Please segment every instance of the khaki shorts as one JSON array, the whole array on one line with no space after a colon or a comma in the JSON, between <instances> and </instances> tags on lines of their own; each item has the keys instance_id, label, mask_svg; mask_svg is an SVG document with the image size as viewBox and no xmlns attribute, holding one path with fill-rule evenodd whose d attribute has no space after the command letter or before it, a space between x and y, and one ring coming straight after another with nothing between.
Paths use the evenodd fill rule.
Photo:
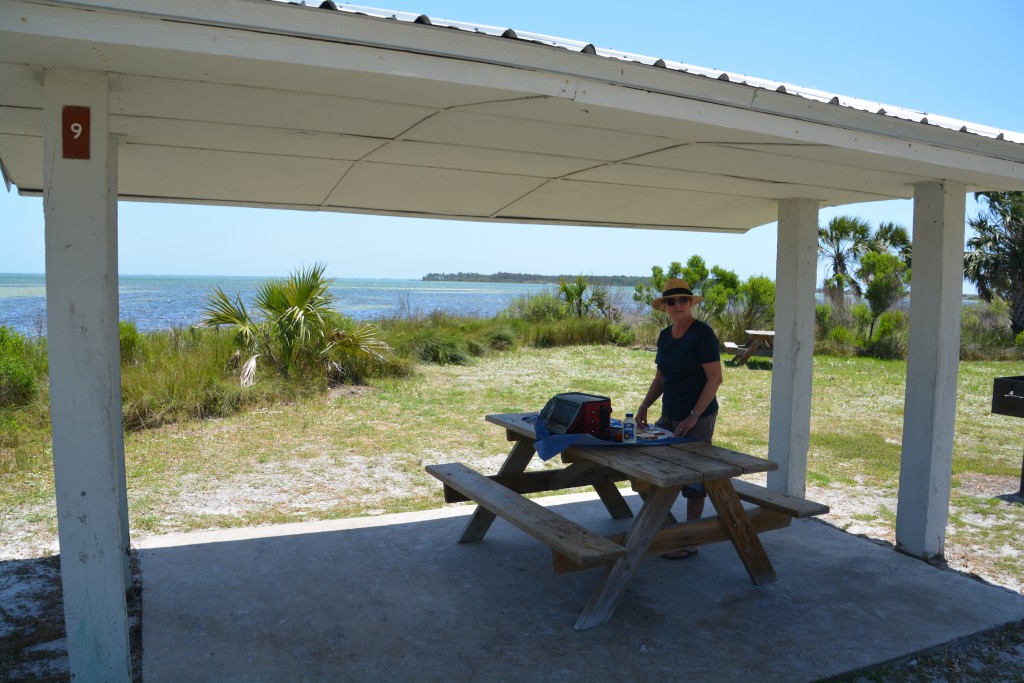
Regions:
<instances>
[{"instance_id":1,"label":"khaki shorts","mask_svg":"<svg viewBox=\"0 0 1024 683\"><path fill-rule=\"evenodd\" d=\"M711 444L713 436L718 412L698 418L696 425L688 431L685 437L701 442ZM681 421L674 421L667 418L663 415L654 425L673 432Z\"/></svg>"}]
</instances>

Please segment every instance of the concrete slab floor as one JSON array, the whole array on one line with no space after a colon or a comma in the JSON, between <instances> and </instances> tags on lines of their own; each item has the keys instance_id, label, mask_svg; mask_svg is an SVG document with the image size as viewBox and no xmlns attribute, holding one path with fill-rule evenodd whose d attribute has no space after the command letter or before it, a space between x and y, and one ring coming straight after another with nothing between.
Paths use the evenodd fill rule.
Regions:
<instances>
[{"instance_id":1,"label":"concrete slab floor","mask_svg":"<svg viewBox=\"0 0 1024 683\"><path fill-rule=\"evenodd\" d=\"M463 505L427 512L263 528L154 537L139 544L143 592L143 679L149 683L169 681L775 681L812 681L902 657L1024 617L1024 596L928 565L815 520L795 521L791 527L761 536L780 578L775 585L753 586L730 544L707 546L696 558L674 563L651 557L642 565L608 625L577 633L572 626L601 575L599 570L554 576L548 548L499 519L482 543L456 543L472 507ZM543 503L590 528L609 534L623 531L629 520L612 520L594 495L572 495L542 499ZM628 496L635 512L640 501Z\"/></svg>"}]
</instances>

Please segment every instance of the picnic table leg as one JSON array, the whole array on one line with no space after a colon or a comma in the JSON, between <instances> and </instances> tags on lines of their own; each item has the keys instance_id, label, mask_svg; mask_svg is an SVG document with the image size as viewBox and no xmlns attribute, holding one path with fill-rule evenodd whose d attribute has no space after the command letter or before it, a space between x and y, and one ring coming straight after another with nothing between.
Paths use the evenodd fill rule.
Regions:
<instances>
[{"instance_id":1,"label":"picnic table leg","mask_svg":"<svg viewBox=\"0 0 1024 683\"><path fill-rule=\"evenodd\" d=\"M632 489L637 493L641 500L646 501L649 494L653 487L650 483L634 480L631 483ZM665 525L667 526L676 524L678 521L670 510L666 515Z\"/></svg>"},{"instance_id":2,"label":"picnic table leg","mask_svg":"<svg viewBox=\"0 0 1024 683\"><path fill-rule=\"evenodd\" d=\"M704 481L704 486L725 531L732 542L751 579L756 586L777 581L777 575L757 534L752 527L733 485L729 478Z\"/></svg>"},{"instance_id":3,"label":"picnic table leg","mask_svg":"<svg viewBox=\"0 0 1024 683\"><path fill-rule=\"evenodd\" d=\"M647 550L654 540L658 530L662 527L667 513L678 496L681 486L673 486L655 489L651 491L623 541L627 554L612 563L574 625L575 630L584 630L605 624L609 621L629 582L635 573Z\"/></svg>"},{"instance_id":4,"label":"picnic table leg","mask_svg":"<svg viewBox=\"0 0 1024 683\"><path fill-rule=\"evenodd\" d=\"M633 513L613 481L592 484L592 486L613 519L620 519L632 517ZM551 488L554 490L572 487L580 479L602 468L595 463L587 462L575 462L553 476L551 480Z\"/></svg>"},{"instance_id":5,"label":"picnic table leg","mask_svg":"<svg viewBox=\"0 0 1024 683\"><path fill-rule=\"evenodd\" d=\"M736 364L740 366L744 365L755 353L760 347L763 341L763 337L755 337L747 346L745 351Z\"/></svg>"},{"instance_id":6,"label":"picnic table leg","mask_svg":"<svg viewBox=\"0 0 1024 683\"><path fill-rule=\"evenodd\" d=\"M606 482L601 484L595 484L593 487L613 519L623 519L632 517L633 513L616 485L611 482Z\"/></svg>"},{"instance_id":7,"label":"picnic table leg","mask_svg":"<svg viewBox=\"0 0 1024 683\"><path fill-rule=\"evenodd\" d=\"M510 475L519 474L525 471L535 452L533 439L524 438L515 442L510 452L498 473L500 475ZM465 527L459 543L475 542L481 540L488 531L496 516L494 513L482 507L478 506L476 510Z\"/></svg>"}]
</instances>

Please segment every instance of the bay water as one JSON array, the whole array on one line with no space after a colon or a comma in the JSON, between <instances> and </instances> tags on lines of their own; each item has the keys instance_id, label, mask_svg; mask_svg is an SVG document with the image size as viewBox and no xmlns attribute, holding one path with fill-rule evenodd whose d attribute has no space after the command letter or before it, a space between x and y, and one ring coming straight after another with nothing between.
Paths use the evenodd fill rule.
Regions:
<instances>
[{"instance_id":1,"label":"bay water","mask_svg":"<svg viewBox=\"0 0 1024 683\"><path fill-rule=\"evenodd\" d=\"M399 316L415 316L440 311L459 316L490 317L502 311L517 297L556 290L556 286L548 284L439 282L404 279L336 279L330 288L336 310L357 320L369 320ZM119 279L120 319L135 323L140 331L154 331L198 324L202 317L202 311L215 287L219 287L231 298L240 295L244 304L249 308L257 286L268 278L231 276L121 275ZM41 274L0 274L0 324L30 336L43 336L46 332L45 276Z\"/></svg>"}]
</instances>

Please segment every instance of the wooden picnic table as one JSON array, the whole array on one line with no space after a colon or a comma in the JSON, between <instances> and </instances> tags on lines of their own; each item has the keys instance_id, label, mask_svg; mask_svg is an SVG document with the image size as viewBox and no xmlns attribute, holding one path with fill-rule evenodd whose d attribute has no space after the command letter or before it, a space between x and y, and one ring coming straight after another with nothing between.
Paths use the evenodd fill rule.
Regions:
<instances>
[{"instance_id":1,"label":"wooden picnic table","mask_svg":"<svg viewBox=\"0 0 1024 683\"><path fill-rule=\"evenodd\" d=\"M774 331L762 330L745 330L746 338L742 346L732 342L724 342L725 350L734 354L734 360L737 366L742 366L753 356L760 356L771 357L773 353Z\"/></svg>"},{"instance_id":2,"label":"wooden picnic table","mask_svg":"<svg viewBox=\"0 0 1024 683\"><path fill-rule=\"evenodd\" d=\"M775 462L704 443L654 445L572 446L561 454L565 468L525 471L535 452L535 429L524 418L537 413L488 414L485 420L504 428L513 446L498 474L488 477L458 463L428 466L425 470L443 482L446 502L473 500L479 504L458 541L462 543L481 541L497 515L550 546L556 574L603 566L603 576L574 626L577 631L607 624L644 556L665 554L681 548L730 540L755 586L776 581L777 575L757 534L789 525L792 518L827 513L828 507L773 491L732 477L778 469ZM522 495L582 486L593 487L613 519L634 518L626 533L606 537L591 531ZM684 484L702 483L718 515L676 524L669 511ZM644 500L635 518L615 482L631 480ZM745 510L740 500L756 503L757 507Z\"/></svg>"}]
</instances>

